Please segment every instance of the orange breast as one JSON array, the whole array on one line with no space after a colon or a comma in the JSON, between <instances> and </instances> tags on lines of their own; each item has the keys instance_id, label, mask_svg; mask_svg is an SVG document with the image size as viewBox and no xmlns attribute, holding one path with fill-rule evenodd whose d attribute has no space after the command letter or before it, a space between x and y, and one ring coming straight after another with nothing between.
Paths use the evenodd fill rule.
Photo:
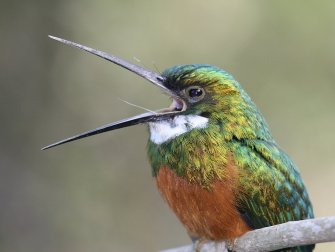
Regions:
<instances>
[{"instance_id":1,"label":"orange breast","mask_svg":"<svg viewBox=\"0 0 335 252\"><path fill-rule=\"evenodd\" d=\"M238 237L252 229L244 222L235 208L237 204L235 196L236 190L233 177L219 181L217 179L213 181L211 191L201 188L199 185L190 183L185 179L179 176L172 170L167 167L162 167L159 171L155 180L158 188L163 198L169 205L171 209L177 216L190 235L207 239L222 240L229 240L233 238ZM236 176L236 171L231 167L227 167L231 172L231 176Z\"/></svg>"}]
</instances>

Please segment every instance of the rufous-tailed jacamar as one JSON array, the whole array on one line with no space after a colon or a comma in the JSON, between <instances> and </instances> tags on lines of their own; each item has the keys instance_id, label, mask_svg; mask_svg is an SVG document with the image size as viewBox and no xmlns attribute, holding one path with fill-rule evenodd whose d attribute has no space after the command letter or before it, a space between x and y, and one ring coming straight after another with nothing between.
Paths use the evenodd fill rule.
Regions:
<instances>
[{"instance_id":1,"label":"rufous-tailed jacamar","mask_svg":"<svg viewBox=\"0 0 335 252\"><path fill-rule=\"evenodd\" d=\"M200 64L176 66L166 70L160 75L131 63L103 52L68 41L49 36L54 39L87 51L119 65L141 76L159 87L163 92L171 97L173 101L170 107L159 111L146 113L113 123L50 145L44 149L93 135L137 124L149 124L150 138L148 142L148 154L152 169L152 174L156 182L159 192L182 223L193 240L203 241L208 239L231 241L251 230L286 222L313 218L312 204L297 168L288 156L275 142L262 115L250 98L233 77L218 67ZM298 247L283 249L279 251L312 251L315 245L307 245Z\"/></svg>"}]
</instances>

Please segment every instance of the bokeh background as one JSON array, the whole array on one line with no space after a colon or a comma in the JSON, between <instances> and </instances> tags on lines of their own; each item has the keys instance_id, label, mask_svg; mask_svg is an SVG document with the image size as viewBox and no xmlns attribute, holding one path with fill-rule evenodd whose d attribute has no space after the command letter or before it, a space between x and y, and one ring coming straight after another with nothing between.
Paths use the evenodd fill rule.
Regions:
<instances>
[{"instance_id":1,"label":"bokeh background","mask_svg":"<svg viewBox=\"0 0 335 252\"><path fill-rule=\"evenodd\" d=\"M205 63L219 66L234 76L253 99L265 117L275 139L299 167L313 203L316 217L335 216L335 113L335 1L283 0L279 1L219 0L158 1L82 0L17 0L11 1L1 0L0 17L0 135L0 251L157 251L189 244L190 240L182 226L160 197L152 180L150 167L146 155L148 131L145 126L131 127L85 139L44 151L39 150L46 145L100 126L144 112L123 102L119 98L152 110L169 106L170 101L150 83L119 67L92 55L48 38L48 33L104 51L135 63L134 56L151 69L153 60L161 71L175 65L195 63ZM335 251L335 243L317 245L316 251L328 252Z\"/></svg>"}]
</instances>

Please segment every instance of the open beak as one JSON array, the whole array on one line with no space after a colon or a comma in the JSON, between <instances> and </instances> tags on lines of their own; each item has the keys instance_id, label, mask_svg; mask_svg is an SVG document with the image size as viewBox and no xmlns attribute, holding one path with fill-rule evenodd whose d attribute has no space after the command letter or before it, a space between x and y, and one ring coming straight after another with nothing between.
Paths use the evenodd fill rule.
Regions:
<instances>
[{"instance_id":1,"label":"open beak","mask_svg":"<svg viewBox=\"0 0 335 252\"><path fill-rule=\"evenodd\" d=\"M109 54L69 41L60 38L49 36L51 38L78 48L84 50L107 60L112 62L133 72L151 82L157 86L165 93L170 96L174 100L170 108L164 109L159 111L146 113L139 115L126 119L109 124L87 132L69 138L47 146L41 149L43 150L59 145L94 135L109 131L126 127L138 124L163 120L176 114L186 110L186 105L184 101L173 91L165 87L164 83L165 79L164 77L146 69L134 64Z\"/></svg>"}]
</instances>

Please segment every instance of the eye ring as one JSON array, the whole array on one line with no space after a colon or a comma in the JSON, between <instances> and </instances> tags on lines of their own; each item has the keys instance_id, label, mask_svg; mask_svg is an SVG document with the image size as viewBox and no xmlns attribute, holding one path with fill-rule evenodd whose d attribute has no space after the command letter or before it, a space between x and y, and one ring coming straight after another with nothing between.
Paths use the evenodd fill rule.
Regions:
<instances>
[{"instance_id":1,"label":"eye ring","mask_svg":"<svg viewBox=\"0 0 335 252\"><path fill-rule=\"evenodd\" d=\"M199 101L203 99L205 95L205 91L202 87L198 86L190 86L192 87L188 87L185 91L185 94L189 100L191 102L195 102Z\"/></svg>"}]
</instances>

